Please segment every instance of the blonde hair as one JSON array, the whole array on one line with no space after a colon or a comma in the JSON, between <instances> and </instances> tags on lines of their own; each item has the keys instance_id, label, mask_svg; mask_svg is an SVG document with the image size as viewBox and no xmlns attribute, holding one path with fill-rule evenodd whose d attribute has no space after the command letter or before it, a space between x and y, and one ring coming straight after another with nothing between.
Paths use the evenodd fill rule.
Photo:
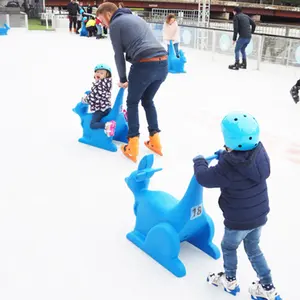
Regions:
<instances>
[{"instance_id":1,"label":"blonde hair","mask_svg":"<svg viewBox=\"0 0 300 300\"><path fill-rule=\"evenodd\" d=\"M108 12L113 14L118 8L114 3L110 2L104 2L106 3L102 3L98 8L96 12L96 16L106 13L108 13Z\"/></svg>"}]
</instances>

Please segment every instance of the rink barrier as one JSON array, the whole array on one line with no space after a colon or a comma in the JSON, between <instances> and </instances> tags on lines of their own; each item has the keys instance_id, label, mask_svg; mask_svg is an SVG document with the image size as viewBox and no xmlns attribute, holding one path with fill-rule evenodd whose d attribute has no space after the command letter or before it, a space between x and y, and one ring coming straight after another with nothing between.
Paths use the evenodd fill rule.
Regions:
<instances>
[{"instance_id":1,"label":"rink barrier","mask_svg":"<svg viewBox=\"0 0 300 300\"><path fill-rule=\"evenodd\" d=\"M13 28L21 28L28 29L28 18L27 14L21 12L17 14L0 14L0 27L6 24L10 27Z\"/></svg>"},{"instance_id":2,"label":"rink barrier","mask_svg":"<svg viewBox=\"0 0 300 300\"><path fill-rule=\"evenodd\" d=\"M249 59L256 61L256 69L259 70L262 62L269 62L269 63L296 67L300 65L300 39L295 37L286 37L278 35L262 34L254 34L251 41L246 50ZM180 25L180 44L182 46L208 52L211 52L211 58L215 61L218 55L230 55L234 59L234 46L232 43L232 38L233 34L232 30ZM67 15L61 14L53 14L53 29L67 29L69 23ZM150 27L159 41L163 43L162 28L164 23L159 23L148 21Z\"/></svg>"}]
</instances>

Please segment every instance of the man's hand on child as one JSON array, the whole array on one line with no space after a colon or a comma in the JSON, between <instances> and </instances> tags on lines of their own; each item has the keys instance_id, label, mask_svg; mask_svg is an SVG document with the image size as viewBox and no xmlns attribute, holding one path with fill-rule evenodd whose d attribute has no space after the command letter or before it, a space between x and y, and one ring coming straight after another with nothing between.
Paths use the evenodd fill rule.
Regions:
<instances>
[{"instance_id":1,"label":"man's hand on child","mask_svg":"<svg viewBox=\"0 0 300 300\"><path fill-rule=\"evenodd\" d=\"M127 88L128 86L128 82L123 83L119 82L118 85L119 87L123 88Z\"/></svg>"}]
</instances>

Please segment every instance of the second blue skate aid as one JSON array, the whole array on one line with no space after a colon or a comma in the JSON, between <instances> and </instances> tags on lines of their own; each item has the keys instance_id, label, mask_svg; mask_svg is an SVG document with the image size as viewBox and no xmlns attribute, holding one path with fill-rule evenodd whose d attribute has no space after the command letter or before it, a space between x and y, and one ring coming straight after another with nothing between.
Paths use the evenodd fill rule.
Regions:
<instances>
[{"instance_id":1,"label":"second blue skate aid","mask_svg":"<svg viewBox=\"0 0 300 300\"><path fill-rule=\"evenodd\" d=\"M105 134L104 129L91 129L90 125L92 117L92 113L88 113L88 109L89 105L81 102L80 101L72 111L78 114L81 120L81 124L83 131L83 135L78 141L85 144L110 151L115 152L117 151L117 146L113 142L113 140L125 143L127 143L128 125L127 121L125 119L122 109L124 93L124 89L122 87L119 91L112 109L108 115L104 117L101 121L105 123L109 121L115 121L116 123L115 136L109 137Z\"/></svg>"},{"instance_id":2,"label":"second blue skate aid","mask_svg":"<svg viewBox=\"0 0 300 300\"><path fill-rule=\"evenodd\" d=\"M152 191L148 189L150 179L154 174L163 169L153 169L154 155L150 154L143 157L139 164L138 169L130 174L125 180L129 188L134 195L134 211L136 218L136 222L134 230L126 235L128 239L146 253L177 277L182 277L186 275L186 270L184 265L179 258L180 246L181 242L187 241L196 247L200 249L215 259L220 258L220 251L212 242L214 235L214 224L212 220L206 212L203 203L203 187L199 185L194 176L192 178L185 194L181 201L172 196L172 195L162 191ZM209 161L213 160L217 156L213 156L206 159Z\"/></svg>"},{"instance_id":3,"label":"second blue skate aid","mask_svg":"<svg viewBox=\"0 0 300 300\"><path fill-rule=\"evenodd\" d=\"M181 50L179 50L179 59L176 55L173 43L170 41L169 49L168 62L168 69L169 73L185 73L184 66L187 60L186 59L184 52Z\"/></svg>"}]
</instances>

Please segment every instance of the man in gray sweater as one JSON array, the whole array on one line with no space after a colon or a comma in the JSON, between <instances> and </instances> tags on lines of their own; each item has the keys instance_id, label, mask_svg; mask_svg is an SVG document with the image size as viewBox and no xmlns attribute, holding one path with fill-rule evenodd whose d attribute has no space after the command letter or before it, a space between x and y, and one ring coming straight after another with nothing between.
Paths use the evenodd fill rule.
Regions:
<instances>
[{"instance_id":1,"label":"man in gray sweater","mask_svg":"<svg viewBox=\"0 0 300 300\"><path fill-rule=\"evenodd\" d=\"M145 144L149 149L162 156L162 149L159 136L160 130L158 126L157 114L153 99L160 86L166 79L168 72L167 52L154 36L148 24L141 18L132 14L130 10L126 8L118 8L114 3L106 2L99 6L96 15L102 22L104 26L109 27L111 40L115 55L115 60L119 76L119 87L128 88L127 109L128 125L129 129L128 134L128 144L120 148L127 157L136 162L139 151L139 118L138 107L140 100L145 110L150 138ZM125 59L132 64L129 73L128 80L126 73L126 64Z\"/></svg>"}]
</instances>

